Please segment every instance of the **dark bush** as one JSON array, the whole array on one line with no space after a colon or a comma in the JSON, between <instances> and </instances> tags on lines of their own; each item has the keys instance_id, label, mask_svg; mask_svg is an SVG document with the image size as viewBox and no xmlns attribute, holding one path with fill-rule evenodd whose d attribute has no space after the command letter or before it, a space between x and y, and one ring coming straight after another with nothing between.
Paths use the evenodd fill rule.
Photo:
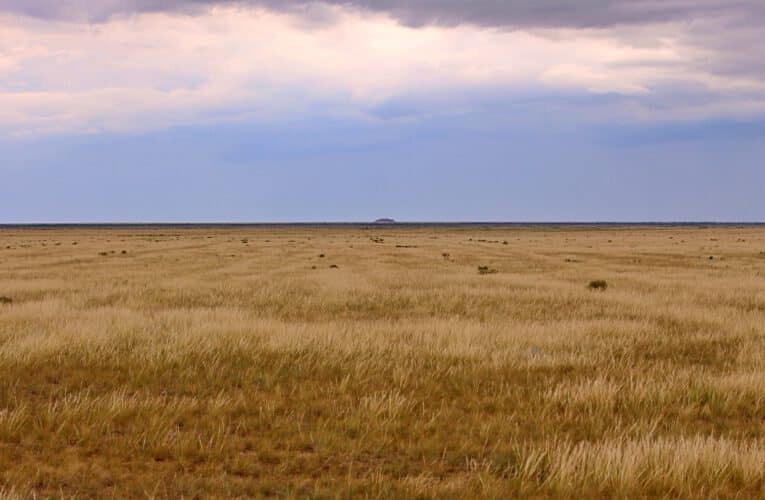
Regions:
<instances>
[{"instance_id":1,"label":"dark bush","mask_svg":"<svg viewBox=\"0 0 765 500\"><path fill-rule=\"evenodd\" d=\"M478 270L479 274L483 275L488 274L494 274L498 273L498 270L487 266L478 266Z\"/></svg>"},{"instance_id":2,"label":"dark bush","mask_svg":"<svg viewBox=\"0 0 765 500\"><path fill-rule=\"evenodd\" d=\"M604 280L594 280L589 282L588 287L591 290L606 290L608 286L607 282Z\"/></svg>"}]
</instances>

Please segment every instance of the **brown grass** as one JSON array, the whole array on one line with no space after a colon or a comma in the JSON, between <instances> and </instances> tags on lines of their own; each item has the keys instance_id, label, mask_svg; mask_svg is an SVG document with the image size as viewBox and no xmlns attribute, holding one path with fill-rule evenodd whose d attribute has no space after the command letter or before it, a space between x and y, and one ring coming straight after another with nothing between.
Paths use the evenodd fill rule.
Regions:
<instances>
[{"instance_id":1,"label":"brown grass","mask_svg":"<svg viewBox=\"0 0 765 500\"><path fill-rule=\"evenodd\" d=\"M505 227L403 228L393 227L179 229L175 228L0 230L0 296L10 299L0 304L0 498L63 497L299 496L558 497L763 497L765 483L765 229L748 227L596 228ZM587 289L593 278L606 280L609 286L599 294ZM480 276L479 265L498 272Z\"/></svg>"}]
</instances>

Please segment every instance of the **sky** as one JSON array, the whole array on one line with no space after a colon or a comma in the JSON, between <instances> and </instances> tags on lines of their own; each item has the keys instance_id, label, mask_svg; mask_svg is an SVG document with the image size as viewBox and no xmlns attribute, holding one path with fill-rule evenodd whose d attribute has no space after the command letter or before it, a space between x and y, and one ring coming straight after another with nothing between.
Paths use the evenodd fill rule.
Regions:
<instances>
[{"instance_id":1,"label":"sky","mask_svg":"<svg viewBox=\"0 0 765 500\"><path fill-rule=\"evenodd\" d=\"M0 223L83 222L297 222L368 221L384 217L405 221L700 221L765 222L765 60L759 47L765 38L765 2L757 0L242 0L0 0Z\"/></svg>"}]
</instances>

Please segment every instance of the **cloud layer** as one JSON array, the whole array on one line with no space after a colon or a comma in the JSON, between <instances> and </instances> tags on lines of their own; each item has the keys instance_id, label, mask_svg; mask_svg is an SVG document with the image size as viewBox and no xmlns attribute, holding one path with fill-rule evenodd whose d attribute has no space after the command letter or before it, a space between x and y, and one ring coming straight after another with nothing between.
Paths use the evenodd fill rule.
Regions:
<instances>
[{"instance_id":1,"label":"cloud layer","mask_svg":"<svg viewBox=\"0 0 765 500\"><path fill-rule=\"evenodd\" d=\"M584 107L574 112L592 119L645 120L690 120L714 117L750 117L765 114L765 61L754 48L765 35L765 6L760 1L678 0L584 0L579 2L503 0L449 1L422 0L306 1L120 0L0 0L0 133L24 134L113 130L140 130L223 120L277 120L324 113L379 120L378 109L400 96L418 99L428 112L468 112L475 104L471 96L485 92L511 100L530 95L609 94L619 97L607 112Z\"/></svg>"},{"instance_id":2,"label":"cloud layer","mask_svg":"<svg viewBox=\"0 0 765 500\"><path fill-rule=\"evenodd\" d=\"M737 17L754 24L762 22L765 15L765 5L758 0L581 0L577 1L543 0L474 0L467 2L460 0L210 0L102 0L96 3L89 0L0 0L0 9L45 18L102 20L116 14L148 12L174 12L197 13L206 8L221 6L265 7L274 10L294 12L315 13L314 5L324 4L386 13L406 24L418 26L427 24L454 25L469 23L483 26L525 28L552 27L584 28L589 27L609 27L621 24L642 24L677 20L690 21L700 18L720 15Z\"/></svg>"}]
</instances>

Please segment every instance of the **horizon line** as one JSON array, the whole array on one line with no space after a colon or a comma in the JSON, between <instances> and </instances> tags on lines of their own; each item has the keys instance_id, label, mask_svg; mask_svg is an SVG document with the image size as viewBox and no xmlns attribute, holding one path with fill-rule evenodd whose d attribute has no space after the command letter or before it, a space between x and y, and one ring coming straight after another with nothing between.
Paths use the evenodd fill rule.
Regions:
<instances>
[{"instance_id":1,"label":"horizon line","mask_svg":"<svg viewBox=\"0 0 765 500\"><path fill-rule=\"evenodd\" d=\"M621 226L638 226L642 225L667 226L713 225L722 226L732 226L739 225L756 226L765 225L765 221L711 221L699 220L653 221L649 220L641 221L599 221L593 220L571 221L483 221L479 220L469 221L404 221L394 220L392 221L275 221L261 222L251 221L245 222L223 221L206 222L190 221L177 222L171 221L161 221L141 222L137 221L119 222L0 222L0 228L47 227L105 227L186 226L204 227L249 226L358 226L362 225L385 226L442 225L493 225L497 226L508 225L528 226L533 225L561 226L578 225Z\"/></svg>"}]
</instances>

